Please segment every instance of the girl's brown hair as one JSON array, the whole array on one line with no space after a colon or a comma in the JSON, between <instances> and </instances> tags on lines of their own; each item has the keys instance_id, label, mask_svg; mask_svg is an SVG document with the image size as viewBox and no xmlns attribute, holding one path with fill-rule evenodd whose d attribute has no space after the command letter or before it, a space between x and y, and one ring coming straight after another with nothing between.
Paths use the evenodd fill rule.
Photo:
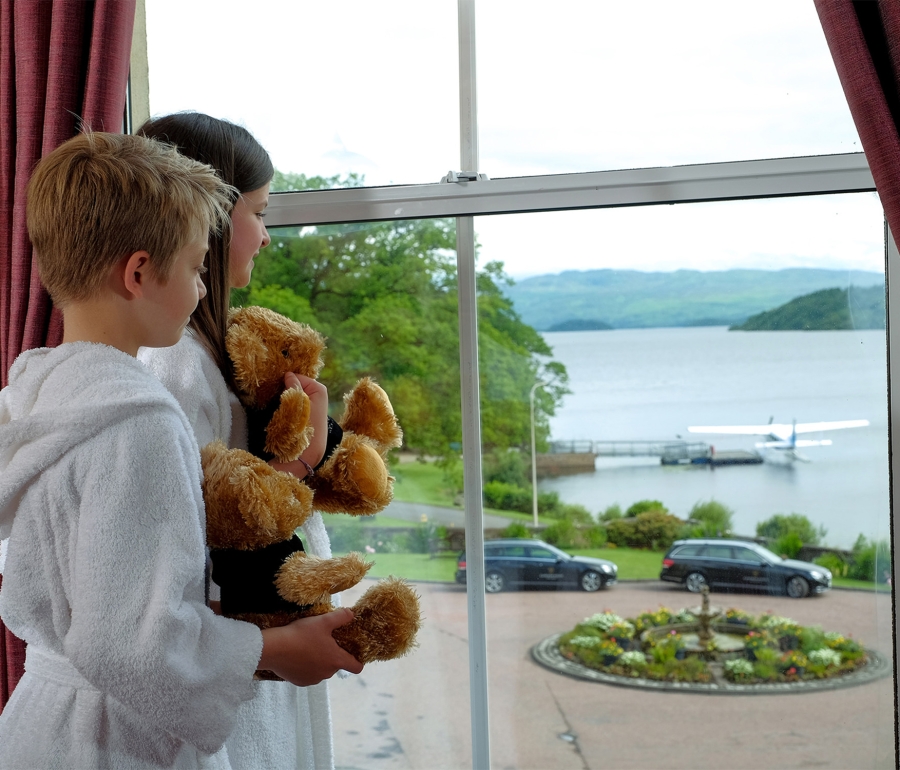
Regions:
<instances>
[{"instance_id":1,"label":"girl's brown hair","mask_svg":"<svg viewBox=\"0 0 900 770\"><path fill-rule=\"evenodd\" d=\"M140 135L173 145L184 155L212 166L223 180L236 189L238 194L254 191L268 184L274 176L274 168L268 153L246 129L231 122L195 112L183 112L149 120L137 130ZM232 370L225 347L225 336L230 302L229 257L231 231L230 227L217 234L211 232L209 254L207 263L208 272L204 275L207 291L191 318L190 327L208 350L229 383L233 381ZM231 211L238 199L235 195L231 203Z\"/></svg>"}]
</instances>

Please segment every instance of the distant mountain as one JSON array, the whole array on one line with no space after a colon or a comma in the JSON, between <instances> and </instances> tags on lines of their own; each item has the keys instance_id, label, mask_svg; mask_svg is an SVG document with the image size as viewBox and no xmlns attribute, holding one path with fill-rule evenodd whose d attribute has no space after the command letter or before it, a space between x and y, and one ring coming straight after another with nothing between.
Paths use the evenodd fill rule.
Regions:
<instances>
[{"instance_id":1,"label":"distant mountain","mask_svg":"<svg viewBox=\"0 0 900 770\"><path fill-rule=\"evenodd\" d=\"M878 286L862 288L852 286L847 289L831 288L798 297L777 308L752 316L743 324L732 326L731 330L745 331L768 330L822 330L885 329L885 295L883 287Z\"/></svg>"},{"instance_id":2,"label":"distant mountain","mask_svg":"<svg viewBox=\"0 0 900 770\"><path fill-rule=\"evenodd\" d=\"M547 330L550 331L582 331L605 330L611 330L613 327L606 323L595 319L571 319L560 323L555 324Z\"/></svg>"},{"instance_id":3,"label":"distant mountain","mask_svg":"<svg viewBox=\"0 0 900 770\"><path fill-rule=\"evenodd\" d=\"M629 270L569 271L524 279L505 290L524 321L540 331L547 331L559 324L578 321L601 321L614 328L674 327L743 324L749 317L782 305L797 297L837 286L884 287L884 274L876 272L792 268L778 271L741 269L720 271L679 270L672 272L644 272Z\"/></svg>"}]
</instances>

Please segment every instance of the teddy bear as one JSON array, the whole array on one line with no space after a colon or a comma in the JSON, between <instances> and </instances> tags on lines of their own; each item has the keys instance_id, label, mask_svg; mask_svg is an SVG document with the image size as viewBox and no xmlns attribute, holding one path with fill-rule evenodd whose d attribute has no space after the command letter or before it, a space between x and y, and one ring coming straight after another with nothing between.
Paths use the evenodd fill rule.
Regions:
<instances>
[{"instance_id":1,"label":"teddy bear","mask_svg":"<svg viewBox=\"0 0 900 770\"><path fill-rule=\"evenodd\" d=\"M267 628L332 610L331 595L355 586L372 566L356 553L325 559L306 554L295 532L316 509L360 515L378 512L391 500L393 479L387 472L386 453L401 442L402 434L387 396L371 379L362 380L345 398L345 413L340 420L330 421L328 447L322 463L303 481L271 467L265 460L273 456L284 463L296 459L310 441L308 396L299 389L284 390L284 374L290 371L316 378L321 368L324 339L317 331L261 307L241 308L232 312L225 344L233 364L236 389L248 415L249 453L214 442L202 450L208 543L213 564L213 579L222 589L222 613ZM396 658L412 649L421 621L417 594L402 580L388 577L369 588L353 608L354 620L332 633L339 644L363 663ZM272 672L258 672L260 679L279 679Z\"/></svg>"}]
</instances>

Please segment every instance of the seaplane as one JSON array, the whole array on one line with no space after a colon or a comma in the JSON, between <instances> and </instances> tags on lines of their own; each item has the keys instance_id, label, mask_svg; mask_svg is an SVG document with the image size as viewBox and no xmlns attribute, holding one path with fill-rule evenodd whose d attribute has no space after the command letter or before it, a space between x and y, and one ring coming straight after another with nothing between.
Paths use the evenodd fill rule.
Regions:
<instances>
[{"instance_id":1,"label":"seaplane","mask_svg":"<svg viewBox=\"0 0 900 770\"><path fill-rule=\"evenodd\" d=\"M688 426L688 432L701 434L738 435L750 435L765 436L766 440L756 443L755 447L784 462L802 461L809 462L809 458L802 454L798 449L811 447L830 446L833 442L829 439L799 439L798 435L819 432L864 427L869 425L868 419L801 423L794 421L790 424L778 424L773 422L774 418L770 418L769 424L761 425L718 426Z\"/></svg>"}]
</instances>

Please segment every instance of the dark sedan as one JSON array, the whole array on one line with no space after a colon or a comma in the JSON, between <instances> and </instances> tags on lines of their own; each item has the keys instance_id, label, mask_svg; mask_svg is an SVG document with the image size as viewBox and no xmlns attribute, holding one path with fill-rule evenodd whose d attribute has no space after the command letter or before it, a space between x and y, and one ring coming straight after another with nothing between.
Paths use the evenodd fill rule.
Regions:
<instances>
[{"instance_id":1,"label":"dark sedan","mask_svg":"<svg viewBox=\"0 0 900 770\"><path fill-rule=\"evenodd\" d=\"M802 598L811 594L819 594L831 588L832 575L828 569L812 563L782 558L756 543L736 540L706 539L677 540L664 556L660 579L683 584L691 592L700 593L704 586L727 588L743 588L775 594L786 594L793 598Z\"/></svg>"},{"instance_id":2,"label":"dark sedan","mask_svg":"<svg viewBox=\"0 0 900 770\"><path fill-rule=\"evenodd\" d=\"M591 592L614 585L617 577L617 567L613 562L595 558L569 555L554 546L539 540L505 539L485 542L485 590L489 593L496 593L509 588L532 587L569 587ZM456 582L466 584L466 556L464 551L458 558Z\"/></svg>"}]
</instances>

